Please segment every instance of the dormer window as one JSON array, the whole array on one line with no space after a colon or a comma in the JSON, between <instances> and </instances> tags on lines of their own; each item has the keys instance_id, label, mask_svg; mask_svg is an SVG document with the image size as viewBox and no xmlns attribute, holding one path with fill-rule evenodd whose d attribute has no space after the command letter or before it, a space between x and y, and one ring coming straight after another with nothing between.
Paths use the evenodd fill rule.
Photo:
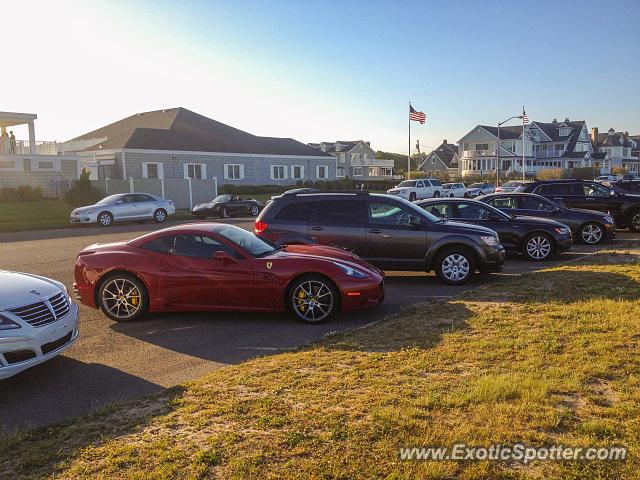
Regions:
<instances>
[{"instance_id":1,"label":"dormer window","mask_svg":"<svg viewBox=\"0 0 640 480\"><path fill-rule=\"evenodd\" d=\"M561 126L559 129L559 136L562 137L566 137L570 135L572 129L569 127L565 126Z\"/></svg>"}]
</instances>

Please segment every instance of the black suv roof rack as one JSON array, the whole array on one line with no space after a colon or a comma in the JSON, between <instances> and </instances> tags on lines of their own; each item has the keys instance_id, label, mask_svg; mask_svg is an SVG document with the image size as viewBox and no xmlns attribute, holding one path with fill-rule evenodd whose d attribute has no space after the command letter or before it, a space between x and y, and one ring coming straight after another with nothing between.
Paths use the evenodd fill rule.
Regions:
<instances>
[{"instance_id":1,"label":"black suv roof rack","mask_svg":"<svg viewBox=\"0 0 640 480\"><path fill-rule=\"evenodd\" d=\"M308 195L320 195L343 194L352 194L365 195L369 195L370 193L369 191L355 190L340 190L336 191L329 191L307 192L286 192L281 194L281 196L287 196Z\"/></svg>"}]
</instances>

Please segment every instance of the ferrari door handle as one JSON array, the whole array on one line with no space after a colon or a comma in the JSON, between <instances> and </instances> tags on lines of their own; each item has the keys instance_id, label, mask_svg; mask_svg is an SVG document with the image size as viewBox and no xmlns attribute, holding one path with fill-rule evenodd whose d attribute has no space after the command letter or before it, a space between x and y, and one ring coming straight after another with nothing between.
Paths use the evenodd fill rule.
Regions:
<instances>
[{"instance_id":1,"label":"ferrari door handle","mask_svg":"<svg viewBox=\"0 0 640 480\"><path fill-rule=\"evenodd\" d=\"M320 226L314 226L310 227L310 230L315 231L320 231L324 230L324 227Z\"/></svg>"}]
</instances>

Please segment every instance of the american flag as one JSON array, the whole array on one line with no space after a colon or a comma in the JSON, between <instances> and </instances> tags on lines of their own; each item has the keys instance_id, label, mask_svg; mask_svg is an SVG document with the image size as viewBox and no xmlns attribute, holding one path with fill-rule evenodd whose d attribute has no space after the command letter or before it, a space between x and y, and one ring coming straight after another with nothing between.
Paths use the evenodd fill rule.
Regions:
<instances>
[{"instance_id":1,"label":"american flag","mask_svg":"<svg viewBox=\"0 0 640 480\"><path fill-rule=\"evenodd\" d=\"M522 118L524 124L528 124L529 122L528 116L527 115L523 107L523 111Z\"/></svg>"},{"instance_id":2,"label":"american flag","mask_svg":"<svg viewBox=\"0 0 640 480\"><path fill-rule=\"evenodd\" d=\"M426 120L426 116L423 112L417 111L410 105L409 117L410 121L416 121L422 123L420 124L424 124Z\"/></svg>"}]
</instances>

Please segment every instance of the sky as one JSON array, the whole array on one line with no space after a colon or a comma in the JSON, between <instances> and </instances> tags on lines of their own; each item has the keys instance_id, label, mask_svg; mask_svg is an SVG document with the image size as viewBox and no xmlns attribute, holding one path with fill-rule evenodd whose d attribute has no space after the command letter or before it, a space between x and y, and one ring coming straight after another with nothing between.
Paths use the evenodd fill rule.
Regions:
<instances>
[{"instance_id":1,"label":"sky","mask_svg":"<svg viewBox=\"0 0 640 480\"><path fill-rule=\"evenodd\" d=\"M640 0L623 0L608 4L593 0L562 0L529 2L488 0L356 1L267 0L189 1L0 0L3 52L0 67L0 111L37 113L36 139L64 141L138 112L181 106L257 135L294 138L303 142L363 139L371 142L373 149L406 153L408 146L408 102L428 115L426 124L411 123L412 145L418 138L424 151L438 146L444 138L455 143L477 124L495 125L525 108L530 120L586 120L588 126L640 134ZM15 128L17 138L27 138L26 127Z\"/></svg>"}]
</instances>

